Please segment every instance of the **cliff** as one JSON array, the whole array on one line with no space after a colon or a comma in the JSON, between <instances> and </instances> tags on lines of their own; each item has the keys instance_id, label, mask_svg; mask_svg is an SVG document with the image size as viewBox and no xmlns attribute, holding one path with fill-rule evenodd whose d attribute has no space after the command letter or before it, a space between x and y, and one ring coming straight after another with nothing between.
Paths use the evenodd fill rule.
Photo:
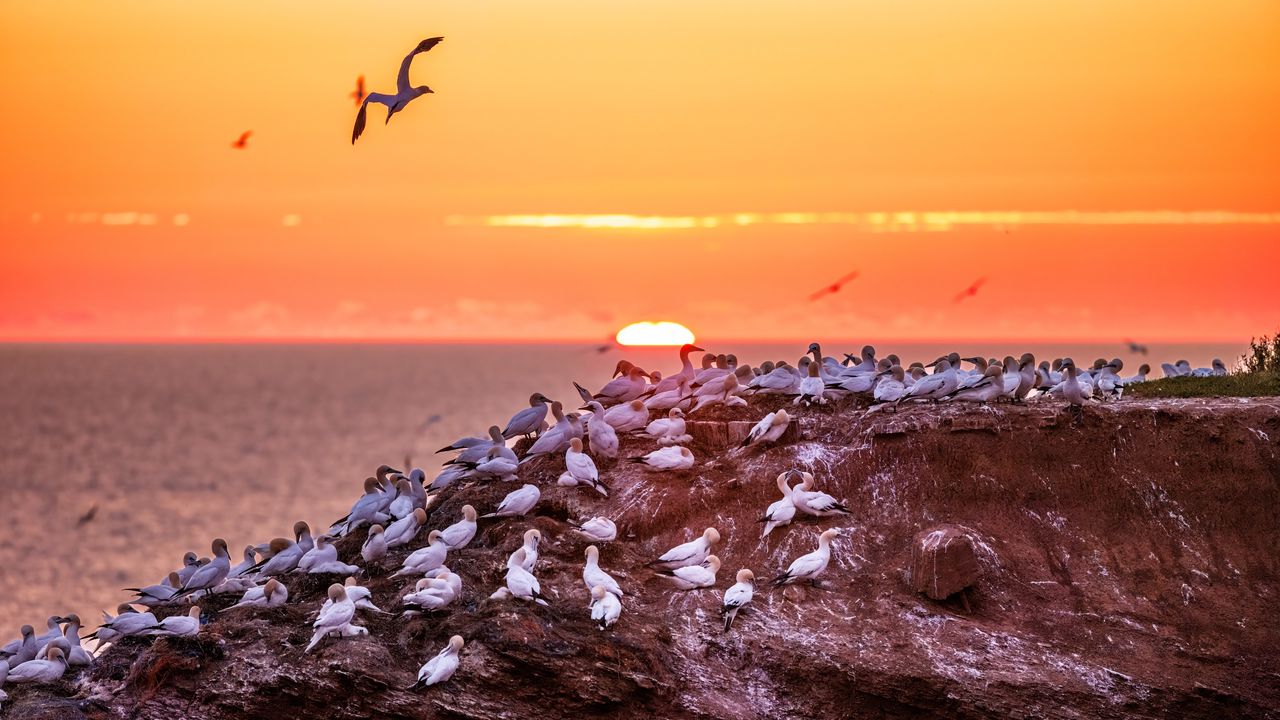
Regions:
<instances>
[{"instance_id":1,"label":"cliff","mask_svg":"<svg viewBox=\"0 0 1280 720\"><path fill-rule=\"evenodd\" d=\"M105 653L91 671L46 688L11 687L7 717L127 718L378 717L396 718L659 717L1052 717L1269 717L1280 709L1280 404L1272 400L1140 400L1087 408L1079 417L1053 404L983 410L923 407L865 417L860 409L828 407L804 411L782 444L761 452L729 453L722 444L739 430L730 421L757 419L772 405L759 399L750 407L701 417L691 448L700 462L689 474L654 474L624 463L601 468L612 496L554 486L562 461L534 462L522 479L544 488L534 517L483 521L474 542L447 562L464 580L464 597L448 614L424 618L367 617L368 637L330 641L304 657L311 617L334 576L289 576L290 603L280 609L221 612L233 597L202 602L211 618L197 639L128 639ZM911 590L912 538L939 523L956 524L975 550L980 577L967 594L936 602ZM598 514L617 520L619 541L602 546L601 563L628 591L618 625L603 633L590 623L581 572L584 542L564 521ZM852 517L793 523L762 540L757 517L778 496L774 476L792 466L814 472L818 488L846 501ZM715 590L677 592L643 565L708 526L720 529L723 567ZM502 582L503 563L529 526L544 534L537 573L550 607L486 599ZM769 590L767 581L812 547L827 526L843 527L823 588ZM495 482L454 489L433 507L428 528L452 523L467 502L486 512L515 486ZM450 682L425 691L407 691L419 666L456 633L467 639L460 669ZM757 574L756 601L725 634L718 618L719 599L740 566ZM395 552L366 581L379 605L393 611L414 580L387 577L418 541ZM363 529L339 545L343 560L358 556ZM624 441L623 456L651 450L648 440Z\"/></svg>"}]
</instances>

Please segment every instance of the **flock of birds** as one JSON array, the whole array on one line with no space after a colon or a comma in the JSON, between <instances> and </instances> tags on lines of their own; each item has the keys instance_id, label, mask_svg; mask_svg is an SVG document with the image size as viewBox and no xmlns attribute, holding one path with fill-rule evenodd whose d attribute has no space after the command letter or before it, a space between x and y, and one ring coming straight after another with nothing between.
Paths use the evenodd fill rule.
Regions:
<instances>
[{"instance_id":1,"label":"flock of birds","mask_svg":"<svg viewBox=\"0 0 1280 720\"><path fill-rule=\"evenodd\" d=\"M1122 361L1100 359L1084 370L1068 357L1038 363L1031 353L999 360L955 353L902 367L896 354L877 359L875 347L865 346L859 355L826 356L817 342L793 365L785 361L740 366L735 356L704 354L697 368L690 357L704 349L688 344L679 349L680 370L666 377L621 360L610 381L594 393L574 382L582 412L565 412L563 404L537 392L502 428L494 424L484 437L465 437L439 450L455 454L432 481L419 467L405 473L385 465L364 481L363 492L345 515L314 538L307 522L295 523L292 535L245 547L240 562L233 564L226 540L211 542L212 559L187 552L180 567L154 585L127 589L136 595L85 638L97 642L92 651L83 646L79 616L50 616L42 633L24 624L20 637L0 648L0 703L5 683L47 683L60 679L69 668L87 666L110 643L132 636L197 636L206 620L196 600L213 594L240 593L240 600L223 612L241 612L289 603L288 576L299 573L347 576L345 584L332 583L314 619L306 654L328 639L366 635L369 629L356 623L357 612L384 613L358 578L382 567L392 549L413 545L427 523L429 510L447 489L463 481L517 481L527 464L541 458L561 458L565 466L556 483L609 497L599 464L627 461L654 472L684 472L696 464L685 417L711 406L749 407L748 397L779 394L798 406L820 405L852 396L869 402L868 414L913 403L1020 403L1041 398L1062 398L1071 406L1120 397L1127 386L1145 381L1149 367L1124 377ZM405 556L392 576L418 578L412 590L397 599L403 617L446 611L463 595L463 579L446 565L449 555L469 546L481 520L527 516L542 499L539 486L525 482L485 515L465 504L456 522L427 532L425 541ZM603 631L619 620L626 591L599 563L599 545L617 540L616 522L602 515L571 523L575 532L588 542L582 574L591 618ZM775 478L781 496L761 514L762 538L801 515L822 519L850 514L849 508L819 489L811 473L790 470ZM648 564L677 590L714 588L722 561L712 552L722 535L711 526L694 539L672 548ZM489 597L547 604L536 575L541 533L528 528L521 546L507 558L504 583ZM831 542L843 532L832 527L819 534L816 549L797 558L771 581L774 587L798 583L818 584L831 559ZM779 442L793 419L785 408L766 413L732 452L746 452ZM456 636L420 669L416 688L444 682L458 669L464 638ZM726 633L740 610L751 603L756 589L753 570L740 568L720 607ZM342 562L334 541L367 527L360 553L363 566ZM1164 367L1167 375L1222 375L1226 367L1217 359L1211 368L1192 369L1184 360ZM621 458L622 438L645 437L658 445L652 452ZM150 609L191 602L190 611L158 619ZM522 456L507 443L528 439Z\"/></svg>"}]
</instances>

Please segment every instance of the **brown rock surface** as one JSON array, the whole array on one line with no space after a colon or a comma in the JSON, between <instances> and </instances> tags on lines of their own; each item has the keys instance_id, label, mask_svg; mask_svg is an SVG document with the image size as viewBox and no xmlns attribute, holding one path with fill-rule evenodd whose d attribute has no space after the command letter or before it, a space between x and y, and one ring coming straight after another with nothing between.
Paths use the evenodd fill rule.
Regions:
<instances>
[{"instance_id":1,"label":"brown rock surface","mask_svg":"<svg viewBox=\"0 0 1280 720\"><path fill-rule=\"evenodd\" d=\"M976 584L980 572L973 543L965 529L956 525L944 524L926 529L916 534L912 542L912 562L910 574L912 589L936 600L944 600L952 595Z\"/></svg>"},{"instance_id":2,"label":"brown rock surface","mask_svg":"<svg viewBox=\"0 0 1280 720\"><path fill-rule=\"evenodd\" d=\"M561 461L534 461L521 476L543 488L535 517L483 522L471 546L450 556L447 564L464 578L463 598L448 613L423 618L367 617L368 637L326 640L314 654L302 655L312 617L332 576L289 576L290 604L277 609L222 611L234 597L203 602L212 617L198 639L131 639L108 651L92 670L48 688L12 687L5 717L132 718L376 717L397 718L661 717L674 718L1269 717L1280 707L1280 445L1280 409L1274 401L1130 401L1086 409L1078 419L1053 404L976 410L918 407L870 416L845 404L799 411L799 439L756 453L729 454L694 443L699 466L682 476L647 473L623 463L602 467L611 497L554 485ZM968 528L982 577L971 593L973 612L961 615L912 591L910 542L919 530L944 522ZM584 545L564 520L604 513L619 523L619 541L603 546L600 560L628 592L618 625L602 633L588 619L581 569ZM819 488L847 501L852 517L792 523L762 540L756 519L777 494L773 477L791 466L815 472ZM723 567L715 590L675 592L644 568L645 562L711 524L720 529ZM502 581L502 563L530 526L545 537L537 571L550 607L485 599ZM813 546L821 528L843 526L823 586L792 595L767 589L768 580ZM423 692L406 692L419 666L457 632L467 639L459 671L449 683ZM430 528L451 523L465 502L489 510L512 486L496 482L456 488L432 510ZM756 600L725 634L717 616L721 595L740 566L758 575ZM426 533L369 573L375 602L392 611L413 580L388 577ZM772 408L764 398L702 419L750 421ZM363 530L338 545L344 561L358 556ZM627 438L622 455L645 453L653 444ZM982 432L951 432L960 415Z\"/></svg>"}]
</instances>

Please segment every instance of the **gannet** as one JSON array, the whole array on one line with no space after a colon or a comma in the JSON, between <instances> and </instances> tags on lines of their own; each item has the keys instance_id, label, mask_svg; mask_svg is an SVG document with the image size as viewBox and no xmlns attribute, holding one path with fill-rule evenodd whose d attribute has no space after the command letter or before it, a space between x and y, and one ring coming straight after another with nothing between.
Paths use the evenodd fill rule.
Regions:
<instances>
[{"instance_id":1,"label":"gannet","mask_svg":"<svg viewBox=\"0 0 1280 720\"><path fill-rule=\"evenodd\" d=\"M704 350L692 344L686 344L681 346L678 352L681 365L681 370L669 376L663 378L652 386L646 393L650 397L677 389L680 385L687 385L693 382L696 372L689 358L691 352L700 352Z\"/></svg>"},{"instance_id":2,"label":"gannet","mask_svg":"<svg viewBox=\"0 0 1280 720\"><path fill-rule=\"evenodd\" d=\"M599 551L595 545L586 547L585 554L586 559L582 576L588 590L597 586L602 586L609 592L619 597L624 594L616 580L604 570L600 568L598 563Z\"/></svg>"},{"instance_id":3,"label":"gannet","mask_svg":"<svg viewBox=\"0 0 1280 720\"><path fill-rule=\"evenodd\" d=\"M749 383L746 391L755 394L797 394L802 377L796 369L784 363L780 363L769 372L756 377ZM805 375L809 363L805 363Z\"/></svg>"},{"instance_id":4,"label":"gannet","mask_svg":"<svg viewBox=\"0 0 1280 720\"><path fill-rule=\"evenodd\" d=\"M143 634L184 637L193 637L198 634L201 626L200 620L201 610L198 606L192 606L186 615L178 615L167 617L146 630Z\"/></svg>"},{"instance_id":5,"label":"gannet","mask_svg":"<svg viewBox=\"0 0 1280 720\"><path fill-rule=\"evenodd\" d=\"M521 567L529 572L533 573L538 557L538 550L541 538L541 533L536 529L531 528L524 533L523 538L523 545L518 549L524 551L524 557Z\"/></svg>"},{"instance_id":6,"label":"gannet","mask_svg":"<svg viewBox=\"0 0 1280 720\"><path fill-rule=\"evenodd\" d=\"M792 562L787 571L773 580L774 587L803 581L807 581L816 585L816 578L824 572L830 560L831 551L830 544L839 533L837 529L828 529L819 536L817 550L801 556Z\"/></svg>"},{"instance_id":7,"label":"gannet","mask_svg":"<svg viewBox=\"0 0 1280 720\"><path fill-rule=\"evenodd\" d=\"M118 609L115 617L105 621L102 625L87 637L104 642L109 641L114 641L120 638L136 635L158 624L157 618L150 612L138 613L127 605L122 604Z\"/></svg>"},{"instance_id":8,"label":"gannet","mask_svg":"<svg viewBox=\"0 0 1280 720\"><path fill-rule=\"evenodd\" d=\"M767 537L773 529L790 524L796 513L796 508L791 497L791 489L788 482L789 473L784 472L777 476L777 486L783 495L781 499L770 504L758 522L764 522L764 526L761 537Z\"/></svg>"},{"instance_id":9,"label":"gannet","mask_svg":"<svg viewBox=\"0 0 1280 720\"><path fill-rule=\"evenodd\" d=\"M476 523L477 517L475 509L470 504L462 506L463 519L447 527L441 531L441 537L447 547L452 550L462 548L469 544L475 535L477 527Z\"/></svg>"},{"instance_id":10,"label":"gannet","mask_svg":"<svg viewBox=\"0 0 1280 720\"><path fill-rule=\"evenodd\" d=\"M60 634L38 649L37 656L41 655L47 651L48 646L57 643L59 648L63 650L65 659L70 667L79 667L91 665L94 658L82 647L79 632L81 628L80 616L72 614L58 619L62 626ZM0 680L0 685L4 684Z\"/></svg>"},{"instance_id":11,"label":"gannet","mask_svg":"<svg viewBox=\"0 0 1280 720\"><path fill-rule=\"evenodd\" d=\"M347 516L335 522L328 532L343 534L367 524L384 523L390 516L382 511L383 501L387 499L377 479L371 476L364 481L364 493L353 505Z\"/></svg>"},{"instance_id":12,"label":"gannet","mask_svg":"<svg viewBox=\"0 0 1280 720\"><path fill-rule=\"evenodd\" d=\"M489 450L486 458L473 468L477 473L493 477L505 482L514 481L517 477L519 464L518 460L509 457L502 451L507 449L494 447Z\"/></svg>"},{"instance_id":13,"label":"gannet","mask_svg":"<svg viewBox=\"0 0 1280 720\"><path fill-rule=\"evenodd\" d=\"M466 466L460 465L450 465L445 467L433 480L429 487L430 491L435 492L447 488L457 480L461 478L470 476L475 470Z\"/></svg>"},{"instance_id":14,"label":"gannet","mask_svg":"<svg viewBox=\"0 0 1280 720\"><path fill-rule=\"evenodd\" d=\"M695 403L691 412L713 405L723 405L727 407L746 406L747 402L739 396L746 386L739 378L736 373L727 373L720 378L714 379L695 392ZM745 375L750 375L750 369L745 367L739 369Z\"/></svg>"},{"instance_id":15,"label":"gannet","mask_svg":"<svg viewBox=\"0 0 1280 720\"><path fill-rule=\"evenodd\" d=\"M481 516L483 518L523 516L528 513L538 502L541 494L537 485L525 484L519 488L507 494L495 511Z\"/></svg>"},{"instance_id":16,"label":"gannet","mask_svg":"<svg viewBox=\"0 0 1280 720\"><path fill-rule=\"evenodd\" d=\"M344 583L344 590L347 596L352 602L357 610L365 610L381 614L388 614L372 603L372 593L370 589L359 584L355 577L347 577Z\"/></svg>"},{"instance_id":17,"label":"gannet","mask_svg":"<svg viewBox=\"0 0 1280 720\"><path fill-rule=\"evenodd\" d=\"M304 522L300 521L294 524L295 541L290 541L284 538L276 538L270 541L268 548L269 557L259 570L256 577L260 580L270 576L283 574L291 572L295 569L303 554L313 546L308 525Z\"/></svg>"},{"instance_id":18,"label":"gannet","mask_svg":"<svg viewBox=\"0 0 1280 720\"><path fill-rule=\"evenodd\" d=\"M257 563L255 551L253 545L247 545L243 552L243 560L231 568L228 574L228 577L236 578L244 575L250 571Z\"/></svg>"},{"instance_id":19,"label":"gannet","mask_svg":"<svg viewBox=\"0 0 1280 720\"><path fill-rule=\"evenodd\" d=\"M460 663L460 653L465 643L461 636L453 635L444 649L424 665L419 671L415 685L408 689L421 689L448 680L456 671Z\"/></svg>"},{"instance_id":20,"label":"gannet","mask_svg":"<svg viewBox=\"0 0 1280 720\"><path fill-rule=\"evenodd\" d=\"M1037 369L1034 355L1030 353L1024 353L1019 360L1018 365L1019 382L1014 394L1014 402L1022 402L1037 384Z\"/></svg>"},{"instance_id":21,"label":"gannet","mask_svg":"<svg viewBox=\"0 0 1280 720\"><path fill-rule=\"evenodd\" d=\"M455 600L457 596L447 578L422 578L415 585L414 591L403 596L402 603L405 615L413 615L433 612L445 608Z\"/></svg>"},{"instance_id":22,"label":"gannet","mask_svg":"<svg viewBox=\"0 0 1280 720\"><path fill-rule=\"evenodd\" d=\"M719 558L714 555L708 555L701 564L684 566L662 571L659 574L671 581L680 590L692 590L714 586L716 579L716 574L721 565Z\"/></svg>"},{"instance_id":23,"label":"gannet","mask_svg":"<svg viewBox=\"0 0 1280 720\"><path fill-rule=\"evenodd\" d=\"M739 570L736 576L736 582L725 591L721 611L724 621L724 631L728 632L731 628L738 611L750 603L753 597L754 589L754 575L751 570L744 568Z\"/></svg>"},{"instance_id":24,"label":"gannet","mask_svg":"<svg viewBox=\"0 0 1280 720\"><path fill-rule=\"evenodd\" d=\"M683 410L677 408L671 408L668 413L668 417L653 420L646 425L645 432L657 441L660 446L680 445L691 442L693 438L685 432L687 426Z\"/></svg>"},{"instance_id":25,"label":"gannet","mask_svg":"<svg viewBox=\"0 0 1280 720\"><path fill-rule=\"evenodd\" d=\"M387 115L384 124L388 123L392 116L403 109L413 100L425 94L435 92L426 85L414 87L410 85L409 70L413 59L417 54L426 52L442 41L444 37L433 37L422 41L403 59L397 78L397 89L394 95L373 92L366 95L360 106L352 133L352 145L359 138L365 128L367 107L370 102L382 104L387 108Z\"/></svg>"},{"instance_id":26,"label":"gannet","mask_svg":"<svg viewBox=\"0 0 1280 720\"><path fill-rule=\"evenodd\" d=\"M600 402L602 406L608 407L632 401L640 397L648 388L645 378L646 374L643 369L633 366L628 371L625 377L616 378L607 383L600 391L590 397L595 400ZM582 392L581 386L575 385Z\"/></svg>"},{"instance_id":27,"label":"gannet","mask_svg":"<svg viewBox=\"0 0 1280 720\"><path fill-rule=\"evenodd\" d=\"M354 617L355 606L348 596L343 585L334 583L330 585L327 594L330 605L322 609L317 619L312 625L315 630L308 646L304 649L304 653L308 653L327 635L333 632L340 631L349 624Z\"/></svg>"},{"instance_id":28,"label":"gannet","mask_svg":"<svg viewBox=\"0 0 1280 720\"><path fill-rule=\"evenodd\" d=\"M563 412L561 404L557 401L551 404L551 411L556 421L555 425L546 431L542 432L526 452L525 456L520 461L521 465L537 457L562 453L568 446L571 435L570 422Z\"/></svg>"},{"instance_id":29,"label":"gannet","mask_svg":"<svg viewBox=\"0 0 1280 720\"><path fill-rule=\"evenodd\" d=\"M521 410L512 416L501 433L504 438L509 439L519 436L531 437L540 432L546 427L546 419L548 412L547 405L553 401L540 393L534 393L529 400L530 407Z\"/></svg>"},{"instance_id":30,"label":"gannet","mask_svg":"<svg viewBox=\"0 0 1280 720\"><path fill-rule=\"evenodd\" d=\"M992 364L985 368L983 374L979 380L959 389L946 398L956 401L981 403L985 405L998 399L1004 392L1003 367L998 364Z\"/></svg>"},{"instance_id":31,"label":"gannet","mask_svg":"<svg viewBox=\"0 0 1280 720\"><path fill-rule=\"evenodd\" d=\"M604 413L604 421L614 428L616 432L629 432L641 429L645 426L649 418L649 412L644 403L638 399L633 401L610 408Z\"/></svg>"},{"instance_id":32,"label":"gannet","mask_svg":"<svg viewBox=\"0 0 1280 720\"><path fill-rule=\"evenodd\" d=\"M1214 358L1212 362L1212 367L1206 368L1203 367L1181 373L1185 375L1188 374L1194 377L1202 377L1227 376L1227 371L1226 366L1220 358Z\"/></svg>"},{"instance_id":33,"label":"gannet","mask_svg":"<svg viewBox=\"0 0 1280 720\"><path fill-rule=\"evenodd\" d=\"M55 682L62 678L67 668L67 663L63 651L57 647L50 646L43 657L26 661L22 664L9 667L5 683L34 683L43 684Z\"/></svg>"},{"instance_id":34,"label":"gannet","mask_svg":"<svg viewBox=\"0 0 1280 720\"><path fill-rule=\"evenodd\" d=\"M769 413L756 424L740 444L740 448L749 448L777 442L785 432L791 421L790 417L783 408L773 412Z\"/></svg>"},{"instance_id":35,"label":"gannet","mask_svg":"<svg viewBox=\"0 0 1280 720\"><path fill-rule=\"evenodd\" d=\"M617 536L617 528L614 522L604 516L596 516L580 523L570 522L578 533L592 542L607 542L615 540Z\"/></svg>"},{"instance_id":36,"label":"gannet","mask_svg":"<svg viewBox=\"0 0 1280 720\"><path fill-rule=\"evenodd\" d=\"M590 588L591 601L589 605L591 612L591 617L597 624L601 630L606 629L616 622L621 612L621 604L617 596L610 592L603 586L598 585Z\"/></svg>"},{"instance_id":37,"label":"gannet","mask_svg":"<svg viewBox=\"0 0 1280 720\"><path fill-rule=\"evenodd\" d=\"M41 644L37 644L33 627L29 625L22 625L20 639L6 644L0 654L4 655L12 667L16 667L35 658Z\"/></svg>"},{"instance_id":38,"label":"gannet","mask_svg":"<svg viewBox=\"0 0 1280 720\"><path fill-rule=\"evenodd\" d=\"M501 454L512 460L516 459L514 452L507 448L506 441L499 427L495 425L488 428L489 441L477 444L463 450L455 457L446 462L445 465L466 465L473 466L487 459L491 448L498 448Z\"/></svg>"},{"instance_id":39,"label":"gannet","mask_svg":"<svg viewBox=\"0 0 1280 720\"><path fill-rule=\"evenodd\" d=\"M1077 368L1071 358L1064 358L1063 363L1063 371L1065 378L1060 385L1062 395L1072 407L1080 407L1092 396L1092 386L1080 382Z\"/></svg>"},{"instance_id":40,"label":"gannet","mask_svg":"<svg viewBox=\"0 0 1280 720\"><path fill-rule=\"evenodd\" d=\"M672 548L648 565L659 568L672 569L680 567L699 564L709 556L713 546L720 541L720 533L713 527L707 527L699 537L691 541Z\"/></svg>"},{"instance_id":41,"label":"gannet","mask_svg":"<svg viewBox=\"0 0 1280 720\"><path fill-rule=\"evenodd\" d=\"M707 353L701 358L701 368L694 373L693 381L689 384L693 387L701 386L711 379L727 372L727 360L726 356L722 354L718 355Z\"/></svg>"},{"instance_id":42,"label":"gannet","mask_svg":"<svg viewBox=\"0 0 1280 720\"><path fill-rule=\"evenodd\" d=\"M646 410L659 412L669 410L677 407L685 411L692 407L693 401L689 381L682 378L678 384L669 389L656 392L643 401Z\"/></svg>"},{"instance_id":43,"label":"gannet","mask_svg":"<svg viewBox=\"0 0 1280 720\"><path fill-rule=\"evenodd\" d=\"M366 540L363 544L361 550L361 555L367 564L372 563L385 557L388 549L383 526L374 524L369 530Z\"/></svg>"},{"instance_id":44,"label":"gannet","mask_svg":"<svg viewBox=\"0 0 1280 720\"><path fill-rule=\"evenodd\" d=\"M957 389L959 382L955 369L948 360L942 359L937 362L937 373L920 378L908 389L901 399L906 400L936 400L950 394Z\"/></svg>"},{"instance_id":45,"label":"gannet","mask_svg":"<svg viewBox=\"0 0 1280 720\"><path fill-rule=\"evenodd\" d=\"M598 470L594 462L582 449L582 440L573 437L565 454L566 473L572 478L575 484L586 485L595 489L603 495L607 496L608 492L604 485L600 482Z\"/></svg>"},{"instance_id":46,"label":"gannet","mask_svg":"<svg viewBox=\"0 0 1280 720\"><path fill-rule=\"evenodd\" d=\"M449 547L445 540L442 532L438 530L432 530L428 535L428 544L416 550L404 559L402 567L394 573L393 577L399 576L424 574L429 571L442 566L446 559Z\"/></svg>"},{"instance_id":47,"label":"gannet","mask_svg":"<svg viewBox=\"0 0 1280 720\"><path fill-rule=\"evenodd\" d=\"M417 499L413 494L408 478L401 478L395 482L396 494L387 510L393 519L402 519L411 514L417 505Z\"/></svg>"},{"instance_id":48,"label":"gannet","mask_svg":"<svg viewBox=\"0 0 1280 720\"><path fill-rule=\"evenodd\" d=\"M693 454L686 448L678 446L659 448L643 456L628 458L628 462L645 465L647 470L658 471L685 471L692 467L695 461Z\"/></svg>"},{"instance_id":49,"label":"gannet","mask_svg":"<svg viewBox=\"0 0 1280 720\"><path fill-rule=\"evenodd\" d=\"M171 572L165 583L152 585L141 588L125 588L126 591L136 592L137 596L131 602L150 607L171 602L181 585L181 581L177 572Z\"/></svg>"},{"instance_id":50,"label":"gannet","mask_svg":"<svg viewBox=\"0 0 1280 720\"><path fill-rule=\"evenodd\" d=\"M605 412L602 406L596 401L589 404L592 410L592 421L587 424L587 435L590 442L590 448L591 454L601 458L616 459L618 455L619 441L615 428L604 419Z\"/></svg>"},{"instance_id":51,"label":"gannet","mask_svg":"<svg viewBox=\"0 0 1280 720\"><path fill-rule=\"evenodd\" d=\"M818 363L812 363L808 369L808 375L801 381L797 396L793 402L794 405L804 404L808 406L814 403L826 404L827 400L825 396L826 388L825 382L820 376L820 368Z\"/></svg>"},{"instance_id":52,"label":"gannet","mask_svg":"<svg viewBox=\"0 0 1280 720\"><path fill-rule=\"evenodd\" d=\"M1142 383L1146 381L1148 375L1151 371L1150 365L1145 363L1140 366L1139 370L1136 374L1122 379L1121 384L1125 386Z\"/></svg>"},{"instance_id":53,"label":"gannet","mask_svg":"<svg viewBox=\"0 0 1280 720\"><path fill-rule=\"evenodd\" d=\"M506 575L506 589L512 597L545 605L549 604L541 594L539 582L533 575L522 567L524 560L524 549L519 549L508 559L508 569Z\"/></svg>"},{"instance_id":54,"label":"gannet","mask_svg":"<svg viewBox=\"0 0 1280 720\"><path fill-rule=\"evenodd\" d=\"M883 405L889 403L895 403L903 397L907 391L906 382L906 376L903 369L900 365L895 365L883 374L873 391L873 405Z\"/></svg>"},{"instance_id":55,"label":"gannet","mask_svg":"<svg viewBox=\"0 0 1280 720\"><path fill-rule=\"evenodd\" d=\"M807 472L800 473L803 482L791 490L791 499L797 510L807 514L819 517L825 517L843 514L851 514L851 510L827 493L813 490L814 476Z\"/></svg>"},{"instance_id":56,"label":"gannet","mask_svg":"<svg viewBox=\"0 0 1280 720\"><path fill-rule=\"evenodd\" d=\"M199 560L197 556L194 552L186 552L183 557L183 566L177 572L181 583L186 581L200 566Z\"/></svg>"},{"instance_id":57,"label":"gannet","mask_svg":"<svg viewBox=\"0 0 1280 720\"><path fill-rule=\"evenodd\" d=\"M184 596L198 591L211 589L221 584L228 576L231 568L227 542L220 537L212 541L212 551L215 557L211 562L198 568L175 594L175 598Z\"/></svg>"},{"instance_id":58,"label":"gannet","mask_svg":"<svg viewBox=\"0 0 1280 720\"><path fill-rule=\"evenodd\" d=\"M387 526L383 534L388 548L394 548L407 544L413 540L427 519L426 513L423 509L419 508L414 510L412 514Z\"/></svg>"},{"instance_id":59,"label":"gannet","mask_svg":"<svg viewBox=\"0 0 1280 720\"><path fill-rule=\"evenodd\" d=\"M352 574L359 571L360 567L342 562L338 557L337 548L332 543L332 537L323 535L316 539L316 547L303 558L311 557L310 563L304 569L300 561L298 569L311 574Z\"/></svg>"},{"instance_id":60,"label":"gannet","mask_svg":"<svg viewBox=\"0 0 1280 720\"><path fill-rule=\"evenodd\" d=\"M249 588L235 605L230 606L227 610L243 607L255 606L272 607L282 605L288 600L288 588L276 578L271 578L263 585Z\"/></svg>"},{"instance_id":61,"label":"gannet","mask_svg":"<svg viewBox=\"0 0 1280 720\"><path fill-rule=\"evenodd\" d=\"M478 445L486 445L492 443L492 438L486 437L480 437L468 436L459 439L450 444L443 447L435 452L440 453L460 451Z\"/></svg>"},{"instance_id":62,"label":"gannet","mask_svg":"<svg viewBox=\"0 0 1280 720\"><path fill-rule=\"evenodd\" d=\"M1121 397L1123 390L1123 381L1118 373L1124 367L1121 358L1115 358L1102 367L1095 380L1095 386L1103 399Z\"/></svg>"}]
</instances>

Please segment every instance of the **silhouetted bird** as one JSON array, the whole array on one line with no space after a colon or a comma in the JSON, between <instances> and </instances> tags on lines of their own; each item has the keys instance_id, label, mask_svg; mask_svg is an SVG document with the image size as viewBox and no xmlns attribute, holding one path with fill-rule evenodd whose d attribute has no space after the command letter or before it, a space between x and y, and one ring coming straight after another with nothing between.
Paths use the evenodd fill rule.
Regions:
<instances>
[{"instance_id":1,"label":"silhouetted bird","mask_svg":"<svg viewBox=\"0 0 1280 720\"><path fill-rule=\"evenodd\" d=\"M1130 339L1125 339L1124 341L1130 352L1140 354L1144 356L1148 355L1149 350L1147 346Z\"/></svg>"},{"instance_id":2,"label":"silhouetted bird","mask_svg":"<svg viewBox=\"0 0 1280 720\"><path fill-rule=\"evenodd\" d=\"M829 294L833 294L837 292L846 284L859 276L859 271L855 270L844 276L835 282L811 294L808 299L810 302L815 301Z\"/></svg>"},{"instance_id":3,"label":"silhouetted bird","mask_svg":"<svg viewBox=\"0 0 1280 720\"><path fill-rule=\"evenodd\" d=\"M365 128L367 107L370 102L381 103L389 109L384 124L388 123L392 116L401 110L415 98L434 91L427 86L411 87L409 83L409 71L412 60L417 54L426 52L442 41L443 37L425 39L403 59L397 78L397 90L395 96L381 93L369 93L361 103L352 133L352 145L359 138Z\"/></svg>"},{"instance_id":4,"label":"silhouetted bird","mask_svg":"<svg viewBox=\"0 0 1280 720\"><path fill-rule=\"evenodd\" d=\"M244 131L231 145L232 148L237 149L243 149L247 148L247 142L253 131Z\"/></svg>"},{"instance_id":5,"label":"silhouetted bird","mask_svg":"<svg viewBox=\"0 0 1280 720\"><path fill-rule=\"evenodd\" d=\"M355 90L350 95L354 100L356 106L360 106L366 96L364 77L365 76L361 75L357 78Z\"/></svg>"},{"instance_id":6,"label":"silhouetted bird","mask_svg":"<svg viewBox=\"0 0 1280 720\"><path fill-rule=\"evenodd\" d=\"M958 303L965 299L976 295L980 287L984 285L986 281L985 277L980 278L964 290L957 294L952 302Z\"/></svg>"},{"instance_id":7,"label":"silhouetted bird","mask_svg":"<svg viewBox=\"0 0 1280 720\"><path fill-rule=\"evenodd\" d=\"M77 526L82 526L92 521L96 516L99 507L95 504L78 519Z\"/></svg>"}]
</instances>

